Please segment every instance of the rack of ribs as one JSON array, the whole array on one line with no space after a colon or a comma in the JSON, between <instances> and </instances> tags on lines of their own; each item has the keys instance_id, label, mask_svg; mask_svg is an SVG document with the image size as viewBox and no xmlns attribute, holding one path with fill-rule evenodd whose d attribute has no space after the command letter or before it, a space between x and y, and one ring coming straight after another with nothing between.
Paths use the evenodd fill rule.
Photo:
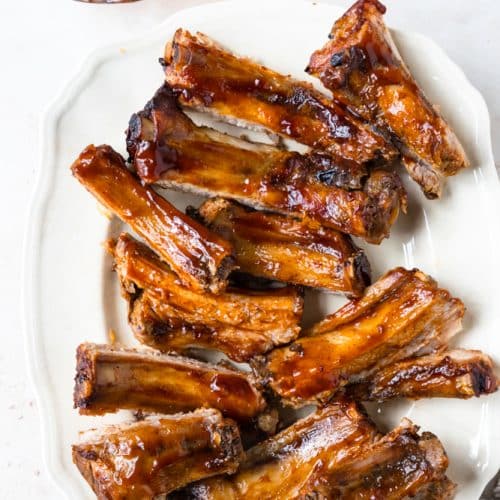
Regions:
<instances>
[{"instance_id":1,"label":"rack of ribs","mask_svg":"<svg viewBox=\"0 0 500 500\"><path fill-rule=\"evenodd\" d=\"M73 445L72 450L73 461L96 495L98 499L151 498L167 494L191 482L223 473L234 473L243 457L243 451L237 426L232 420L223 418L218 410L204 409L188 414L165 416L150 416L141 421L105 427L99 430L91 430L81 434L81 443Z\"/></svg>"},{"instance_id":2,"label":"rack of ribs","mask_svg":"<svg viewBox=\"0 0 500 500\"><path fill-rule=\"evenodd\" d=\"M224 289L227 284L226 279L233 266L234 261L230 244L181 212L150 188L143 186L138 178L128 170L122 157L110 147L105 145L96 147L92 145L85 149L71 167L73 174L79 181L102 205L115 214L148 242L169 265L186 285L196 290L210 290L216 293Z\"/></svg>"},{"instance_id":3,"label":"rack of ribs","mask_svg":"<svg viewBox=\"0 0 500 500\"><path fill-rule=\"evenodd\" d=\"M230 242L234 248L234 253L238 270L254 276L336 292L342 292L352 296L360 296L370 281L370 267L364 252L357 247L349 236L332 229L314 224L306 219L296 219L292 217L252 210L232 201L220 198L206 200L197 210L191 209L189 215L199 220L211 230Z\"/></svg>"},{"instance_id":4,"label":"rack of ribs","mask_svg":"<svg viewBox=\"0 0 500 500\"><path fill-rule=\"evenodd\" d=\"M353 299L340 309L309 329L298 339L288 346L276 349L254 365L268 385L290 405L299 406L318 400L327 399L342 389L346 384L367 378L386 366L409 357L444 350L450 338L461 329L461 322L465 309L463 303L445 290L438 287L434 280L420 271L397 268L389 272L368 288L361 299Z\"/></svg>"},{"instance_id":5,"label":"rack of ribs","mask_svg":"<svg viewBox=\"0 0 500 500\"><path fill-rule=\"evenodd\" d=\"M220 410L224 415L240 420L247 420L256 416L263 411L266 405L264 398L254 384L250 374L184 357L157 353L151 350L140 350L85 343L78 346L76 358L76 370L74 394L74 405L83 415L99 415L116 412L121 409L139 410L148 412L169 413L188 411L207 406Z\"/></svg>"},{"instance_id":6,"label":"rack of ribs","mask_svg":"<svg viewBox=\"0 0 500 500\"><path fill-rule=\"evenodd\" d=\"M386 8L377 0L359 0L335 23L325 46L312 54L307 70L310 74L318 77L327 89L333 92L334 99L390 136L402 155L403 161L410 175L421 187L428 198L441 196L441 177L454 175L469 164L466 154L456 135L442 117L437 108L430 103L402 59L382 16Z\"/></svg>"},{"instance_id":7,"label":"rack of ribs","mask_svg":"<svg viewBox=\"0 0 500 500\"><path fill-rule=\"evenodd\" d=\"M115 269L121 282L122 294L129 303L129 320L135 335L140 342L163 351L183 352L192 347L202 347L220 350L235 361L245 361L258 354L264 353L276 346L285 344L295 339L299 335L303 304L302 291L292 286L266 290L254 290L230 287L222 294L199 293L184 287L178 280L176 275L145 245L126 234L122 234L117 240L108 242L107 247L113 256Z\"/></svg>"},{"instance_id":8,"label":"rack of ribs","mask_svg":"<svg viewBox=\"0 0 500 500\"><path fill-rule=\"evenodd\" d=\"M172 89L165 83L144 109L131 117L127 134L127 147L133 167L144 183L232 199L252 207L302 218L307 217L322 225L378 243L388 235L400 209L406 210L406 194L398 176L382 169L369 169L347 160L338 161L328 153L315 151L303 155L268 145L242 140L206 127L197 126L182 110Z\"/></svg>"}]
</instances>

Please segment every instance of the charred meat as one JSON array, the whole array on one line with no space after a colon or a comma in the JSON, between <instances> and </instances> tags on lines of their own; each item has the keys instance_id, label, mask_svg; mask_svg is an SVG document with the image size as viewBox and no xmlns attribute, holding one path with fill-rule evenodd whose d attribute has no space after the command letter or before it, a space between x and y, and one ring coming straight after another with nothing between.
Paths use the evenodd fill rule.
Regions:
<instances>
[{"instance_id":1,"label":"charred meat","mask_svg":"<svg viewBox=\"0 0 500 500\"><path fill-rule=\"evenodd\" d=\"M312 55L307 71L318 78L333 93L334 99L385 132L401 151L404 163L411 177L418 183L429 198L439 197L441 191L441 177L453 175L470 164L457 137L435 107L429 102L402 59L382 16L386 8L377 0L359 0L334 24L328 43Z\"/></svg>"},{"instance_id":2,"label":"charred meat","mask_svg":"<svg viewBox=\"0 0 500 500\"><path fill-rule=\"evenodd\" d=\"M492 360L486 355L479 351L458 349L404 360L386 366L367 379L346 386L345 393L351 397L361 401L383 401L398 397L413 398L445 397L465 399L495 392L498 384L493 368Z\"/></svg>"},{"instance_id":3,"label":"charred meat","mask_svg":"<svg viewBox=\"0 0 500 500\"><path fill-rule=\"evenodd\" d=\"M253 207L299 217L307 217L319 224L378 243L388 235L400 209L406 210L406 195L398 175L380 169L370 170L347 161L339 162L327 153L318 151L303 155L296 152L285 151L269 145L253 143L232 137L209 128L197 126L180 108L171 88L164 84L142 111L131 117L127 137L127 147L134 168L145 184L154 183L166 187L229 198Z\"/></svg>"},{"instance_id":4,"label":"charred meat","mask_svg":"<svg viewBox=\"0 0 500 500\"><path fill-rule=\"evenodd\" d=\"M361 447L353 453L348 453L328 470L328 465L320 464L318 473L319 479L310 483L309 488L315 492L315 498L338 498L349 500L364 498L381 498L389 500L395 500L415 498L447 500L453 498L455 487L445 474L448 466L448 460L445 450L437 437L428 431L418 435L418 427L405 418L400 426L371 444Z\"/></svg>"},{"instance_id":5,"label":"charred meat","mask_svg":"<svg viewBox=\"0 0 500 500\"><path fill-rule=\"evenodd\" d=\"M166 81L178 95L182 105L211 112L232 122L265 128L316 149L326 150L338 157L359 163L374 162L383 158L387 160L394 158L396 152L392 145L362 120L356 117L345 108L313 88L311 84L293 79L260 65L248 58L238 57L226 50L204 34L198 33L194 35L183 29L178 29L171 42L167 44L163 61Z\"/></svg>"}]
</instances>

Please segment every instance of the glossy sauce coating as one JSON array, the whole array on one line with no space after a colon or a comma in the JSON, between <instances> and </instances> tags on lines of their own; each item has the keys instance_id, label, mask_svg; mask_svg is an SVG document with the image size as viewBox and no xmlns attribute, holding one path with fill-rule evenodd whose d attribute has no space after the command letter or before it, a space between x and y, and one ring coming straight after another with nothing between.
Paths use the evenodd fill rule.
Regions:
<instances>
[{"instance_id":1,"label":"glossy sauce coating","mask_svg":"<svg viewBox=\"0 0 500 500\"><path fill-rule=\"evenodd\" d=\"M132 116L128 130L127 147L135 169L143 181L203 194L218 195L236 200L247 205L300 217L307 217L322 225L364 238L369 242L378 243L387 236L400 208L406 209L406 195L398 175L382 170L369 171L352 162L338 161L325 152L315 152L305 155L281 150L271 146L243 141L205 127L198 127L182 112L171 89L165 84L142 111Z\"/></svg>"},{"instance_id":2,"label":"glossy sauce coating","mask_svg":"<svg viewBox=\"0 0 500 500\"><path fill-rule=\"evenodd\" d=\"M196 290L209 289L217 293L226 286L226 278L233 266L232 248L230 244L181 212L150 188L144 186L126 167L123 158L109 146L91 146L85 149L71 167L73 174L82 184L99 202L118 216L149 243L177 274L183 283Z\"/></svg>"},{"instance_id":3,"label":"glossy sauce coating","mask_svg":"<svg viewBox=\"0 0 500 500\"><path fill-rule=\"evenodd\" d=\"M345 293L352 296L359 296L370 282L370 267L365 255L352 241L349 236L334 230L323 227L306 220L252 210L226 199L216 198L205 201L194 214L210 229L232 243L235 250L236 262L240 271L256 276L291 283Z\"/></svg>"},{"instance_id":4,"label":"glossy sauce coating","mask_svg":"<svg viewBox=\"0 0 500 500\"><path fill-rule=\"evenodd\" d=\"M384 401L389 399L402 397L411 398L446 397L464 399L497 391L498 382L494 372L492 360L480 351L457 349L438 354L434 354L408 359L386 366L367 379L345 386L345 393L354 399L360 401Z\"/></svg>"},{"instance_id":5,"label":"glossy sauce coating","mask_svg":"<svg viewBox=\"0 0 500 500\"><path fill-rule=\"evenodd\" d=\"M180 28L166 48L164 59L166 80L179 96L182 105L208 110L226 118L258 125L312 147L329 151L340 157L362 163L383 158L388 159L395 157L395 149L381 136L376 134L368 125L341 106L313 88L311 84L293 79L262 66L249 59L235 56L201 33L194 35Z\"/></svg>"},{"instance_id":6,"label":"glossy sauce coating","mask_svg":"<svg viewBox=\"0 0 500 500\"><path fill-rule=\"evenodd\" d=\"M303 305L302 295L299 289L292 287L261 291L231 288L218 295L195 292L184 287L170 270L150 249L127 234L122 234L117 241L109 242L107 247L114 257L115 267L122 285L122 293L130 304L129 320L136 336L143 343L162 350L183 352L192 346L218 349L237 361L245 361L257 354L265 353L275 346L292 341L299 335Z\"/></svg>"},{"instance_id":7,"label":"glossy sauce coating","mask_svg":"<svg viewBox=\"0 0 500 500\"><path fill-rule=\"evenodd\" d=\"M419 435L417 427L407 420L403 420L401 425L373 443L367 445L344 457L329 470L321 463L318 477L309 488L313 490L317 498L338 498L344 500L375 499L396 500L414 498L430 499L432 498L444 500L453 498L454 486L445 475L448 463L446 452L437 437L427 431ZM440 492L438 496L431 496L432 490Z\"/></svg>"},{"instance_id":8,"label":"glossy sauce coating","mask_svg":"<svg viewBox=\"0 0 500 500\"><path fill-rule=\"evenodd\" d=\"M276 349L268 355L262 371L272 389L291 404L301 406L307 402L330 397L350 381L365 377L391 363L408 357L414 354L443 348L451 337L460 330L465 307L460 300L452 297L446 290L440 289L430 277L417 270L409 271L401 268L390 271L366 291L364 297L352 301L305 332L301 338L287 347Z\"/></svg>"},{"instance_id":9,"label":"glossy sauce coating","mask_svg":"<svg viewBox=\"0 0 500 500\"><path fill-rule=\"evenodd\" d=\"M232 420L222 418L221 414L214 410L202 410L189 414L160 417L151 417L139 422L117 426L109 426L89 437L88 440L73 446L73 460L94 491L98 499L127 500L141 500L168 493L193 481L219 474L235 472L243 456L243 452L237 426Z\"/></svg>"},{"instance_id":10,"label":"glossy sauce coating","mask_svg":"<svg viewBox=\"0 0 500 500\"><path fill-rule=\"evenodd\" d=\"M321 464L328 468L334 467L336 462L348 453L352 453L375 440L377 431L367 418L358 410L354 403L340 403L332 404L298 421L275 436L246 451L246 457L237 474L226 478L213 478L188 487L182 498L213 500L235 500L244 498L250 500L292 499L317 498L306 496L314 492L314 486L311 482L326 471L318 471Z\"/></svg>"},{"instance_id":11,"label":"glossy sauce coating","mask_svg":"<svg viewBox=\"0 0 500 500\"><path fill-rule=\"evenodd\" d=\"M439 196L441 191L440 177L453 175L469 165L465 152L455 134L441 116L436 108L427 99L403 61L382 18L386 8L376 0L358 0L333 26L329 40L325 46L312 55L308 68L309 73L319 78L326 88L332 91L335 98L371 123L375 123L390 136L403 155L405 164L410 174L420 185L429 198Z\"/></svg>"},{"instance_id":12,"label":"glossy sauce coating","mask_svg":"<svg viewBox=\"0 0 500 500\"><path fill-rule=\"evenodd\" d=\"M441 499L453 498L454 486L445 475L448 464L446 453L438 439L430 433L418 434L418 428L407 420L387 435L382 436L354 405L341 402L332 404L299 421L277 435L247 451L247 457L236 474L228 478L213 478L202 481L183 490L180 498L196 500L263 500L284 499L290 500L329 499L386 499L397 500L410 498Z\"/></svg>"},{"instance_id":13,"label":"glossy sauce coating","mask_svg":"<svg viewBox=\"0 0 500 500\"><path fill-rule=\"evenodd\" d=\"M121 409L131 409L164 413L172 413L206 407L216 408L226 415L239 419L250 419L263 410L266 404L260 393L253 384L250 376L242 372L221 367L178 356L172 356L146 351L142 352L131 349L120 349L107 346L86 343L80 345L77 351L77 363L74 394L75 407L79 409L81 414L96 415L115 412Z\"/></svg>"}]
</instances>

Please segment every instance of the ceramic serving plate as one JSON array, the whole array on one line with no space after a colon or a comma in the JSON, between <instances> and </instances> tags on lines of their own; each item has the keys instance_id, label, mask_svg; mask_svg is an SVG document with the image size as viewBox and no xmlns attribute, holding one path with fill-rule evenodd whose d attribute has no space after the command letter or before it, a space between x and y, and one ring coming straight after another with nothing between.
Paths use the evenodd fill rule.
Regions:
<instances>
[{"instance_id":1,"label":"ceramic serving plate","mask_svg":"<svg viewBox=\"0 0 500 500\"><path fill-rule=\"evenodd\" d=\"M313 50L322 46L333 22L344 10L338 7L284 0L217 3L179 12L146 36L99 50L92 55L46 114L43 124L43 153L26 241L25 294L26 339L31 372L41 411L45 461L54 480L69 499L92 498L91 492L71 462L70 447L81 430L126 418L127 414L99 418L81 417L71 408L76 346L83 341L107 342L111 327L122 343L132 342L111 264L100 245L103 240L121 227L98 212L94 199L70 176L69 166L87 143L106 143L125 153L124 132L131 114L141 108L163 81L159 60L165 43L179 26L204 32L239 54L248 55L278 71L309 80L303 70ZM364 245L372 264L375 279L388 269L400 265L419 268L435 277L441 285L463 299L467 307L464 329L455 342L465 347L479 348L495 356L499 351L500 309L498 299L499 268L496 255L500 248L500 189L491 151L489 114L483 100L458 67L430 40L420 35L393 30L395 42L431 101L438 104L467 149L473 167L448 181L442 200L427 201L405 174L401 174L409 192L410 208L407 216L400 216L389 240L378 246ZM467 401L437 399L395 403L370 407L370 412L384 428L394 427L405 414L424 429L438 434L450 457L449 476L459 484L458 499L477 498L488 480L500 466L500 398L495 395ZM345 299L320 293L307 295L307 323L335 310ZM167 197L181 208L198 200L184 194L166 193Z\"/></svg>"}]
</instances>

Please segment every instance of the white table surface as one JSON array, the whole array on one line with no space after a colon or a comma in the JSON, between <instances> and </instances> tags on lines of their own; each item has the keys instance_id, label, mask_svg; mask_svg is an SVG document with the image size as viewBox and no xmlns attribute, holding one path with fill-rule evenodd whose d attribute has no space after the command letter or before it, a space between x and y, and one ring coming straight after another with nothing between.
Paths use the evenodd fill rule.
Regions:
<instances>
[{"instance_id":1,"label":"white table surface","mask_svg":"<svg viewBox=\"0 0 500 500\"><path fill-rule=\"evenodd\" d=\"M56 499L60 497L44 468L40 446L38 412L32 387L27 375L22 330L22 308L20 297L23 235L28 204L32 193L34 174L38 166L38 128L40 114L78 68L81 61L94 48L144 32L178 9L199 4L204 0L148 0L121 6L85 4L69 0L0 0L0 108L2 112L0 123L0 137L3 184L0 199L0 212L3 216L2 225L3 243L0 247L2 348L0 352L0 471L0 495L2 499L23 499L31 496L40 499ZM398 28L421 32L433 38L462 67L469 78L485 97L491 114L494 151L496 158L500 158L500 70L498 63L500 36L497 23L500 16L500 1L496 0L398 0L386 0L389 24ZM331 2L348 6L351 0L334 0Z\"/></svg>"}]
</instances>

